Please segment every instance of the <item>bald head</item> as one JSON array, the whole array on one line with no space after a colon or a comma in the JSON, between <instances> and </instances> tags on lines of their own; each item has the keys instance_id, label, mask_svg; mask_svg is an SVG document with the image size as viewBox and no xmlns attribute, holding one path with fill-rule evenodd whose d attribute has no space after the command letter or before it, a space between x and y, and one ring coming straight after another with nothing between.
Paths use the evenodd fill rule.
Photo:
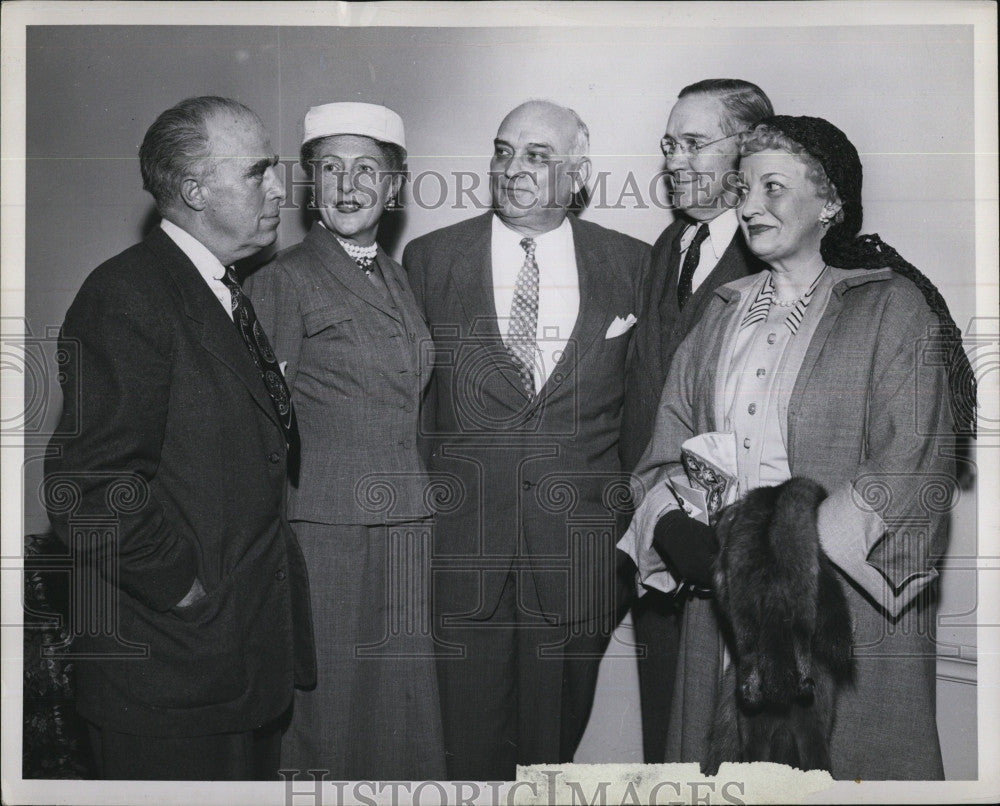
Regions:
<instances>
[{"instance_id":1,"label":"bald head","mask_svg":"<svg viewBox=\"0 0 1000 806\"><path fill-rule=\"evenodd\" d=\"M590 170L589 153L589 133L585 124L573 110L546 100L530 100L513 109L502 121L494 142L494 153L491 162L491 188L496 215L509 227L528 236L538 235L556 228L564 220L575 194L585 186Z\"/></svg>"},{"instance_id":2,"label":"bald head","mask_svg":"<svg viewBox=\"0 0 1000 806\"><path fill-rule=\"evenodd\" d=\"M572 109L544 99L532 99L521 104L510 111L501 124L501 129L508 124L521 124L525 120L535 123L545 122L560 133L568 141L563 154L574 156L587 156L589 152L589 129L577 113Z\"/></svg>"}]
</instances>

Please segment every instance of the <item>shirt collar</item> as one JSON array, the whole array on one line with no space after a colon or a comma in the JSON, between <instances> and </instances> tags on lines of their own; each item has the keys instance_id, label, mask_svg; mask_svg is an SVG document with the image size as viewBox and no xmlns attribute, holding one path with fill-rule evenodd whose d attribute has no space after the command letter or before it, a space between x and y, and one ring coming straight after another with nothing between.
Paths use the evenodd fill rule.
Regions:
<instances>
[{"instance_id":1,"label":"shirt collar","mask_svg":"<svg viewBox=\"0 0 1000 806\"><path fill-rule=\"evenodd\" d=\"M770 271L764 271L764 281L754 301L749 308L740 324L740 329L747 327L767 319L776 295ZM805 293L793 305L788 307L789 312L785 318L784 322L792 334L796 334L804 316L806 310L822 278L827 274L829 267L825 265Z\"/></svg>"},{"instance_id":2,"label":"shirt collar","mask_svg":"<svg viewBox=\"0 0 1000 806\"><path fill-rule=\"evenodd\" d=\"M510 228L502 222L498 216L494 215L492 221L492 236L494 240L513 245L520 249L520 242L526 237L532 237L536 244L536 249L540 246L544 248L550 245L556 245L572 239L572 230L568 215L558 227L540 235L532 236L526 236Z\"/></svg>"},{"instance_id":3,"label":"shirt collar","mask_svg":"<svg viewBox=\"0 0 1000 806\"><path fill-rule=\"evenodd\" d=\"M160 225L162 230L169 236L191 261L199 272L207 282L220 282L225 273L226 269L216 257L199 241L180 227L167 219L163 219Z\"/></svg>"},{"instance_id":4,"label":"shirt collar","mask_svg":"<svg viewBox=\"0 0 1000 806\"><path fill-rule=\"evenodd\" d=\"M716 261L720 260L725 251L729 246L739 227L738 217L734 208L729 208L707 223L709 234L707 241L714 254ZM682 235L680 243L681 252L686 250L690 245L697 231L698 224L706 222L696 222L695 225L689 226Z\"/></svg>"}]
</instances>

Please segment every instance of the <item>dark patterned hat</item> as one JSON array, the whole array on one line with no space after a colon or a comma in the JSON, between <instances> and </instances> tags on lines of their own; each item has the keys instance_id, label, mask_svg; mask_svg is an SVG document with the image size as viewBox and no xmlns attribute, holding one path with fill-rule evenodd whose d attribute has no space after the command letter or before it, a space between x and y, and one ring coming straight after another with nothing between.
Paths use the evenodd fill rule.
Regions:
<instances>
[{"instance_id":1,"label":"dark patterned hat","mask_svg":"<svg viewBox=\"0 0 1000 806\"><path fill-rule=\"evenodd\" d=\"M824 236L821 245L822 256L828 264L849 269L868 269L889 268L911 280L919 289L943 326L941 336L951 356L948 372L955 431L962 434L975 434L977 397L975 377L962 344L961 332L952 317L946 302L932 282L876 234L858 236L863 219L862 190L863 170L857 150L841 130L824 119L814 117L778 115L763 119L755 126L781 133L817 160L836 189L842 203L842 220L832 224Z\"/></svg>"}]
</instances>

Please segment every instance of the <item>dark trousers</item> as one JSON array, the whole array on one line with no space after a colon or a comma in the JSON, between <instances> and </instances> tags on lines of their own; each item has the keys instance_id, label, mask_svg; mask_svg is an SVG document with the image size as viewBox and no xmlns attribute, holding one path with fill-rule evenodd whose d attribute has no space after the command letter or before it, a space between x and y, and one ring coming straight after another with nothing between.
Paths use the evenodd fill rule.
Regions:
<instances>
[{"instance_id":1,"label":"dark trousers","mask_svg":"<svg viewBox=\"0 0 1000 806\"><path fill-rule=\"evenodd\" d=\"M124 734L102 728L91 723L88 727L92 752L98 777L107 780L210 780L230 781L251 780L278 780L280 732L277 724L253 731L190 737L155 737Z\"/></svg>"},{"instance_id":2,"label":"dark trousers","mask_svg":"<svg viewBox=\"0 0 1000 806\"><path fill-rule=\"evenodd\" d=\"M455 657L446 652L439 654L438 664L448 775L451 780L514 780L517 764L570 763L589 719L600 663L614 627L607 618L602 626L586 629L581 626L545 623L532 611L539 609L532 602L534 590L529 572L510 572L506 576L499 602L488 618L456 624L436 624L440 641L463 649L463 657Z\"/></svg>"},{"instance_id":3,"label":"dark trousers","mask_svg":"<svg viewBox=\"0 0 1000 806\"><path fill-rule=\"evenodd\" d=\"M677 666L682 608L675 598L655 591L649 591L633 603L632 612L636 641L640 655L638 663L644 758L647 763L664 763L669 719Z\"/></svg>"}]
</instances>

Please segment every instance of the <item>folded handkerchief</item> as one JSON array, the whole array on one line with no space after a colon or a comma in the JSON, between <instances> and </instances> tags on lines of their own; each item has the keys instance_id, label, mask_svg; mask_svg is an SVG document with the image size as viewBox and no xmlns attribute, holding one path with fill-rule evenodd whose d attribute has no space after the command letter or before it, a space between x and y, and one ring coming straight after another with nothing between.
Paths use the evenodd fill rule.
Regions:
<instances>
[{"instance_id":1,"label":"folded handkerchief","mask_svg":"<svg viewBox=\"0 0 1000 806\"><path fill-rule=\"evenodd\" d=\"M693 518L707 524L713 522L720 509L734 501L738 493L736 462L736 438L732 432L710 432L694 436L682 444L682 462L686 472L664 478L639 495L633 483L633 495L639 503L628 529L616 547L631 557L637 569L636 578L637 592L641 597L647 588L669 593L678 588L678 582L672 575L653 545L654 526L665 513L680 506Z\"/></svg>"},{"instance_id":2,"label":"folded handkerchief","mask_svg":"<svg viewBox=\"0 0 1000 806\"><path fill-rule=\"evenodd\" d=\"M672 491L669 483L661 482L646 491L629 527L617 544L617 548L629 556L636 567L636 589L639 596L644 595L647 589L654 589L664 593L670 593L678 588L678 583L667 568L661 556L652 545L653 531L658 520L667 512L678 507L677 497Z\"/></svg>"},{"instance_id":3,"label":"folded handkerchief","mask_svg":"<svg viewBox=\"0 0 1000 806\"><path fill-rule=\"evenodd\" d=\"M605 335L605 339L610 339L618 337L628 331L637 321L636 317L630 313L626 318L616 317L607 330Z\"/></svg>"},{"instance_id":4,"label":"folded handkerchief","mask_svg":"<svg viewBox=\"0 0 1000 806\"><path fill-rule=\"evenodd\" d=\"M720 510L735 501L737 496L737 477L736 440L734 432L709 432L694 436L683 443L681 460L686 472L689 488L698 491L706 517L705 522L713 524ZM675 490L687 501L685 494L675 484Z\"/></svg>"}]
</instances>

